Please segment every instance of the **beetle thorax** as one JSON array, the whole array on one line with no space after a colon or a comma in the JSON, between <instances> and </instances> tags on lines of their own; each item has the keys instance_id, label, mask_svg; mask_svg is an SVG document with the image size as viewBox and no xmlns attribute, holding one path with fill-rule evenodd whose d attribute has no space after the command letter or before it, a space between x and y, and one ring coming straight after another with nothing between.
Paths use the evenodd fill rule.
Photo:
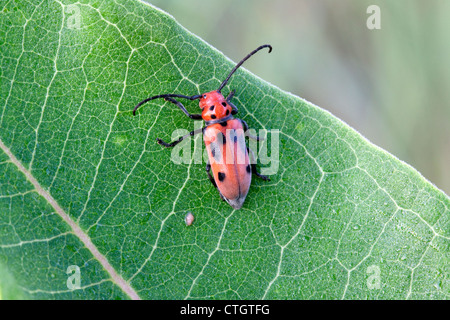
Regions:
<instances>
[{"instance_id":1,"label":"beetle thorax","mask_svg":"<svg viewBox=\"0 0 450 320\"><path fill-rule=\"evenodd\" d=\"M212 91L208 93L204 93L200 99L199 106L202 110L202 116L203 120L208 121L224 118L230 115L232 111L232 108L220 92L216 91Z\"/></svg>"}]
</instances>

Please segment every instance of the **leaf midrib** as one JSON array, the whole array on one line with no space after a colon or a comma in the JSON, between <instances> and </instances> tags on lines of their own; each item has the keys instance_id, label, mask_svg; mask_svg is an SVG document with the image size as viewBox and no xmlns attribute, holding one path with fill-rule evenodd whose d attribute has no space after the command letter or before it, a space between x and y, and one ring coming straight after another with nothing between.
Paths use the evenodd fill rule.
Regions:
<instances>
[{"instance_id":1,"label":"leaf midrib","mask_svg":"<svg viewBox=\"0 0 450 320\"><path fill-rule=\"evenodd\" d=\"M26 178L33 186L35 191L47 201L61 218L71 229L73 234L78 238L91 253L96 260L101 264L105 271L109 274L111 281L121 288L132 300L139 300L141 299L137 293L124 278L120 275L118 273L105 257L92 242L90 238L80 227L77 223L73 221L70 217L61 207L57 202L39 183L29 170L26 169L23 165L14 155L0 138L0 148L8 157L11 163L15 165L20 172L24 174Z\"/></svg>"}]
</instances>

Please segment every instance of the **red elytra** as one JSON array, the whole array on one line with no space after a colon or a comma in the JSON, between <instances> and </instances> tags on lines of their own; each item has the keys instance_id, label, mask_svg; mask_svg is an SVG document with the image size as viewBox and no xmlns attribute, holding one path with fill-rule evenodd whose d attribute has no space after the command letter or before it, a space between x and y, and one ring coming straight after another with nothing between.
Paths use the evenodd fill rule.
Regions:
<instances>
[{"instance_id":1,"label":"red elytra","mask_svg":"<svg viewBox=\"0 0 450 320\"><path fill-rule=\"evenodd\" d=\"M254 54L260 50L267 47L271 53L272 47L267 44L254 49L234 67L218 89L201 95L188 96L179 94L162 94L145 99L134 107L133 116L138 108L145 103L158 98L162 98L175 104L190 118L194 120L205 120L205 126L201 129L195 130L173 142L167 143L158 138L156 142L166 147L173 147L185 139L202 132L208 155L208 162L206 170L211 183L217 188L222 199L228 203L235 209L240 209L245 201L251 182L252 173L265 180L271 179L258 173L255 164L250 162L249 151L245 143L245 133L249 128L243 120L232 117L239 111L231 101L235 91L232 91L226 98L222 95L221 91L228 82L233 73L248 59ZM190 114L180 102L174 98L182 98L190 100L199 99L199 106L202 110L202 114Z\"/></svg>"}]
</instances>

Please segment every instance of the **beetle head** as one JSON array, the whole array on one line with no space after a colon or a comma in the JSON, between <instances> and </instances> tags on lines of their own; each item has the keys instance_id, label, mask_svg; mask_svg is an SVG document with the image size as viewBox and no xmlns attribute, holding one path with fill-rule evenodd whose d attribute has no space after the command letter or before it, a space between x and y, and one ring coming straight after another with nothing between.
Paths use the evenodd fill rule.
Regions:
<instances>
[{"instance_id":1,"label":"beetle head","mask_svg":"<svg viewBox=\"0 0 450 320\"><path fill-rule=\"evenodd\" d=\"M219 119L221 119L231 114L232 114L233 108L227 101L220 92L216 91L211 91L202 95L200 99L199 106L202 110L202 116L203 120L208 121Z\"/></svg>"}]
</instances>

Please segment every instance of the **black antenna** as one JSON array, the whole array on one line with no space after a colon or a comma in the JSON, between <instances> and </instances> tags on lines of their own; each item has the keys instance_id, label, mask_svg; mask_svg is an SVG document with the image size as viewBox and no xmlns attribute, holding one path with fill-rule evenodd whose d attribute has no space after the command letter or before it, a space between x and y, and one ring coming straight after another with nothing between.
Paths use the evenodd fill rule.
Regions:
<instances>
[{"instance_id":1,"label":"black antenna","mask_svg":"<svg viewBox=\"0 0 450 320\"><path fill-rule=\"evenodd\" d=\"M220 93L223 87L226 85L230 78L237 69L248 59L257 52L262 49L268 47L269 49L269 54L272 50L272 49L271 45L265 44L267 45L262 45L257 48L251 52L238 63L232 70L228 76L222 83L217 91Z\"/></svg>"},{"instance_id":2,"label":"black antenna","mask_svg":"<svg viewBox=\"0 0 450 320\"><path fill-rule=\"evenodd\" d=\"M201 98L201 95L188 96L177 94L161 94L163 95L159 95L148 98L143 100L137 104L133 110L133 115L135 115L136 110L141 106L146 103L152 100L159 98L173 98L171 97L179 98L183 98L191 100L193 100Z\"/></svg>"}]
</instances>

